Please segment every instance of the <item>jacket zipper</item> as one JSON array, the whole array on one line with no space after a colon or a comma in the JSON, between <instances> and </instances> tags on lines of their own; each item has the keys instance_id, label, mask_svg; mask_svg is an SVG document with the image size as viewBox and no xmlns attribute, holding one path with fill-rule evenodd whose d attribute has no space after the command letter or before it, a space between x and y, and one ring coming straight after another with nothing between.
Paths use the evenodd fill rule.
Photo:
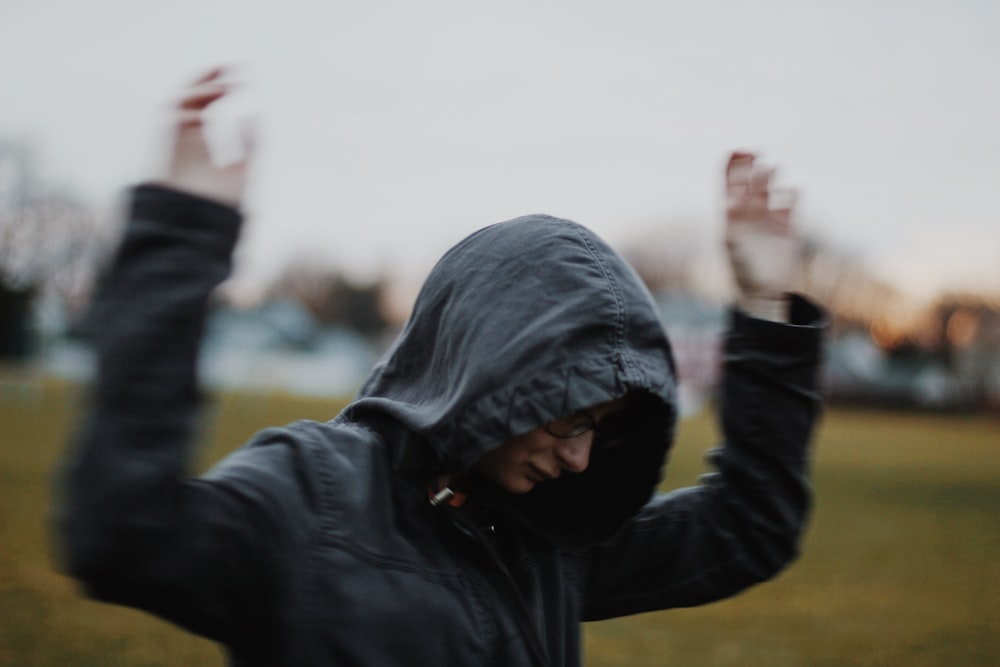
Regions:
<instances>
[{"instance_id":1,"label":"jacket zipper","mask_svg":"<svg viewBox=\"0 0 1000 667\"><path fill-rule=\"evenodd\" d=\"M547 667L549 663L546 649L531 619L531 613L513 577L492 542L483 534L481 529L474 525L456 512L449 511L448 514L456 528L469 537L485 550L493 566L493 572L499 576L497 584L500 591L513 606L513 615L524 637L535 664L541 667Z\"/></svg>"}]
</instances>

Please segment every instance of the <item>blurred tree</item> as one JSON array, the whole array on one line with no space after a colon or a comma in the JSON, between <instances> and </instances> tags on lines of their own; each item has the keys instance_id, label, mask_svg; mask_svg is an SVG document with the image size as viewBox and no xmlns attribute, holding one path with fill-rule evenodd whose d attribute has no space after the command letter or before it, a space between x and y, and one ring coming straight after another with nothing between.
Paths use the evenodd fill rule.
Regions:
<instances>
[{"instance_id":1,"label":"blurred tree","mask_svg":"<svg viewBox=\"0 0 1000 667\"><path fill-rule=\"evenodd\" d=\"M337 324L354 330L369 338L375 338L383 334L390 325L383 311L383 298L387 288L383 279L368 285L360 285L347 279L342 273L333 269L293 263L282 273L269 290L269 298L292 298L302 303L316 318L321 324Z\"/></svg>"},{"instance_id":2,"label":"blurred tree","mask_svg":"<svg viewBox=\"0 0 1000 667\"><path fill-rule=\"evenodd\" d=\"M947 362L960 383L961 389L970 401L977 404L986 404L996 408L1000 407L1000 298L991 298L975 294L947 294L940 297L931 308L930 322L937 337L936 350Z\"/></svg>"},{"instance_id":3,"label":"blurred tree","mask_svg":"<svg viewBox=\"0 0 1000 667\"><path fill-rule=\"evenodd\" d=\"M36 177L33 153L24 143L0 140L0 314L0 340L4 341L0 356L20 357L27 354L33 300L47 294L57 297L65 308L78 312L92 283L98 258L107 246L106 240L99 235L95 217L90 209L64 189L43 183Z\"/></svg>"},{"instance_id":4,"label":"blurred tree","mask_svg":"<svg viewBox=\"0 0 1000 667\"><path fill-rule=\"evenodd\" d=\"M28 357L33 350L33 339L31 325L31 305L34 298L34 290L30 288L10 287L0 281L0 360L11 359L23 359Z\"/></svg>"},{"instance_id":5,"label":"blurred tree","mask_svg":"<svg viewBox=\"0 0 1000 667\"><path fill-rule=\"evenodd\" d=\"M882 348L890 349L911 343L908 339L909 322L912 316L900 292L884 280L877 276L857 257L847 252L839 250L815 237L808 237L803 243L803 265L798 288L818 299L831 312L836 327L847 330L861 328L869 331Z\"/></svg>"},{"instance_id":6,"label":"blurred tree","mask_svg":"<svg viewBox=\"0 0 1000 667\"><path fill-rule=\"evenodd\" d=\"M671 293L690 293L704 291L697 268L700 261L704 260L706 253L705 245L695 232L696 225L676 224L659 226L638 237L620 249L622 256L628 261L651 292L658 294Z\"/></svg>"}]
</instances>

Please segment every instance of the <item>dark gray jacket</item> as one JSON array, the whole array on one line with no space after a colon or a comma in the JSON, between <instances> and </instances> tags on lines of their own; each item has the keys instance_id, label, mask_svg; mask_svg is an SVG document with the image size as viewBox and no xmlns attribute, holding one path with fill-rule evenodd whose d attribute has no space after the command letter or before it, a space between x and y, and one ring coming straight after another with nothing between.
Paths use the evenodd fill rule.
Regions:
<instances>
[{"instance_id":1,"label":"dark gray jacket","mask_svg":"<svg viewBox=\"0 0 1000 667\"><path fill-rule=\"evenodd\" d=\"M631 269L594 234L573 223L544 216L527 217L479 230L449 251L430 274L404 332L349 407L329 423L301 422L262 432L203 477L189 478L186 467L197 414L196 361L208 294L227 275L240 221L235 210L151 185L136 189L129 226L107 282L94 305L100 357L99 378L66 475L58 524L69 568L100 599L143 608L227 645L235 665L580 665L580 621L710 602L771 577L795 556L809 506L807 444L817 411L814 381L820 337L819 312L796 298L791 326L734 316L726 344L722 420L727 444L713 457L717 470L697 487L653 495L674 430L676 385L670 350L650 298ZM480 480L463 508L430 506L428 485L439 474L466 471L484 452L553 418L627 394L631 397L614 447L595 446L588 471L540 484L529 494L514 497Z\"/></svg>"}]
</instances>

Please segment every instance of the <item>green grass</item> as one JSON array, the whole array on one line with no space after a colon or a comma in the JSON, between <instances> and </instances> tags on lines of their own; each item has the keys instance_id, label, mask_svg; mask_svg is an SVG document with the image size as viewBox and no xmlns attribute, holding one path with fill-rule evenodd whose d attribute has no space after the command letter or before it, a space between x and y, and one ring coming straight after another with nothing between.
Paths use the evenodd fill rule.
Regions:
<instances>
[{"instance_id":1,"label":"green grass","mask_svg":"<svg viewBox=\"0 0 1000 667\"><path fill-rule=\"evenodd\" d=\"M891 665L969 667L1000 664L1000 426L995 418L831 411L819 432L815 470L817 504L802 558L778 579L730 600L696 609L673 610L587 625L585 637L587 666L623 665L720 666L739 665L850 667ZM84 600L54 566L48 543L47 524L53 473L77 408L77 394L71 387L46 383L33 392L0 395L0 663L3 667L223 665L219 648L141 613ZM263 397L228 395L212 404L202 467L260 428L302 417L326 419L338 411L336 403L277 396ZM718 439L710 418L699 418L682 424L668 479L670 487L692 483L702 471L701 453Z\"/></svg>"}]
</instances>

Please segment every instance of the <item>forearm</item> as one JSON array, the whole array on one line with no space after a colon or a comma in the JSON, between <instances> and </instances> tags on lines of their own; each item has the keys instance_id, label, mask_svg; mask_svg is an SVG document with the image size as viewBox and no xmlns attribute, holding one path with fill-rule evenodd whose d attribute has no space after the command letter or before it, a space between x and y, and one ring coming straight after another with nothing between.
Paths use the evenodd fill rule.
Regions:
<instances>
[{"instance_id":1,"label":"forearm","mask_svg":"<svg viewBox=\"0 0 1000 667\"><path fill-rule=\"evenodd\" d=\"M241 220L233 209L161 188L142 185L134 191L131 212L122 245L92 308L98 355L98 374L66 478L63 532L72 568L79 573L110 566L121 557L151 547L169 532L177 502L178 486L186 471L186 450L190 443L198 406L197 357L209 294L230 271L230 258Z\"/></svg>"},{"instance_id":2,"label":"forearm","mask_svg":"<svg viewBox=\"0 0 1000 667\"><path fill-rule=\"evenodd\" d=\"M724 384L720 411L725 445L712 456L718 471L706 479L706 485L720 485L719 498L735 518L733 530L747 546L745 559L759 568L763 576L779 569L797 553L798 544L810 507L809 468L811 439L819 408L817 373L823 324L821 314L815 306L796 296L788 300L788 325L733 313L733 325L726 339Z\"/></svg>"},{"instance_id":3,"label":"forearm","mask_svg":"<svg viewBox=\"0 0 1000 667\"><path fill-rule=\"evenodd\" d=\"M740 295L737 299L735 305L739 310L754 319L783 323L789 323L789 314L790 296L786 294L778 296L766 296Z\"/></svg>"}]
</instances>

